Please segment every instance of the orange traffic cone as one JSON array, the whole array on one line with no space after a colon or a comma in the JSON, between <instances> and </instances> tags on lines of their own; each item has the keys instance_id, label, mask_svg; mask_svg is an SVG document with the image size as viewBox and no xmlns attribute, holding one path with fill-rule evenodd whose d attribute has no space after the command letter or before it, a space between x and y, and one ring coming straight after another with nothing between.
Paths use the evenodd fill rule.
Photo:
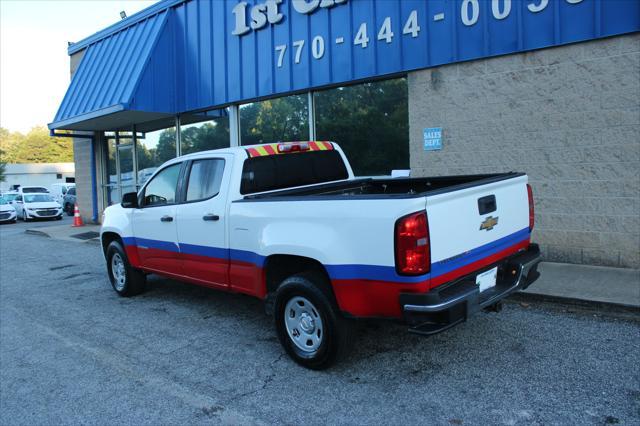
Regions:
<instances>
[{"instance_id":1,"label":"orange traffic cone","mask_svg":"<svg viewBox=\"0 0 640 426\"><path fill-rule=\"evenodd\" d=\"M78 206L79 205L75 204L74 211L74 218L72 227L80 227L84 226L82 219L80 215Z\"/></svg>"}]
</instances>

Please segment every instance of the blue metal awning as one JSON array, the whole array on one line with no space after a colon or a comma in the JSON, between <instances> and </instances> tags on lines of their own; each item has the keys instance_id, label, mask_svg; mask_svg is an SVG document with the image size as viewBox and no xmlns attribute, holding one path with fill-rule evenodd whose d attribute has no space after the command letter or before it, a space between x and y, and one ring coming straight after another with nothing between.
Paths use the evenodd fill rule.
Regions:
<instances>
[{"instance_id":1,"label":"blue metal awning","mask_svg":"<svg viewBox=\"0 0 640 426\"><path fill-rule=\"evenodd\" d=\"M136 123L137 129L158 129L172 124L178 114L182 123L190 120L185 114L292 94L401 75L416 70L454 63L535 50L640 31L640 0L561 0L549 1L519 0L506 1L418 0L283 1L271 2L267 12L264 0L162 0L146 9L70 46L68 51L72 56L85 54L50 129L95 131L125 129Z\"/></svg>"},{"instance_id":2,"label":"blue metal awning","mask_svg":"<svg viewBox=\"0 0 640 426\"><path fill-rule=\"evenodd\" d=\"M97 41L87 47L53 122L49 124L49 129L84 130L109 130L121 128L135 122L157 120L172 116L168 111L134 111L130 106L135 97L147 64L167 22L168 10L164 10L159 13L149 17Z\"/></svg>"}]
</instances>

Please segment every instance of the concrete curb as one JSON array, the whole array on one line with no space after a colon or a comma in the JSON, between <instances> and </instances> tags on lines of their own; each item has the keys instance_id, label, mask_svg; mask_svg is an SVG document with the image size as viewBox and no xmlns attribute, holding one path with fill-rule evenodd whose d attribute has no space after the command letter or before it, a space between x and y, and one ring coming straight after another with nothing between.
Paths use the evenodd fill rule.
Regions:
<instances>
[{"instance_id":1,"label":"concrete curb","mask_svg":"<svg viewBox=\"0 0 640 426\"><path fill-rule=\"evenodd\" d=\"M28 229L24 231L26 234L43 236L48 238L52 238L51 237L48 233L34 229Z\"/></svg>"},{"instance_id":2,"label":"concrete curb","mask_svg":"<svg viewBox=\"0 0 640 426\"><path fill-rule=\"evenodd\" d=\"M74 235L85 232L94 231L99 233L99 229L95 226L88 226L84 228L73 228L66 226L50 226L52 227L34 228L28 229L24 231L26 234L37 235L68 242L80 243L99 244L99 237L84 240L82 239L75 238Z\"/></svg>"},{"instance_id":3,"label":"concrete curb","mask_svg":"<svg viewBox=\"0 0 640 426\"><path fill-rule=\"evenodd\" d=\"M509 295L507 299L516 302L534 302L551 303L560 305L581 307L606 311L615 311L636 314L640 314L640 307L632 305L584 299L569 297L523 292L518 292L513 294Z\"/></svg>"}]
</instances>

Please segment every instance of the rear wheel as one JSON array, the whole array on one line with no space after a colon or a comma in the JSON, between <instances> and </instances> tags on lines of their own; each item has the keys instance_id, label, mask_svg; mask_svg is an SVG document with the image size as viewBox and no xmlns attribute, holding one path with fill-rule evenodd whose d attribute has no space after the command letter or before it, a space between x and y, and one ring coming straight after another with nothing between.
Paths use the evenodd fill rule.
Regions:
<instances>
[{"instance_id":1,"label":"rear wheel","mask_svg":"<svg viewBox=\"0 0 640 426\"><path fill-rule=\"evenodd\" d=\"M121 296L125 297L134 296L143 292L146 285L146 278L143 272L132 267L129 262L125 252L121 244L116 241L112 241L107 248L107 267L109 276L113 289Z\"/></svg>"},{"instance_id":2,"label":"rear wheel","mask_svg":"<svg viewBox=\"0 0 640 426\"><path fill-rule=\"evenodd\" d=\"M74 209L72 205L68 203L64 205L64 211L66 212L68 216L73 216L74 214Z\"/></svg>"},{"instance_id":3,"label":"rear wheel","mask_svg":"<svg viewBox=\"0 0 640 426\"><path fill-rule=\"evenodd\" d=\"M299 364L305 367L318 370L327 368L348 351L351 334L352 323L341 316L329 286L325 279L317 274L303 273L285 279L276 292L275 301L275 319L278 336L281 343L290 357Z\"/></svg>"}]
</instances>

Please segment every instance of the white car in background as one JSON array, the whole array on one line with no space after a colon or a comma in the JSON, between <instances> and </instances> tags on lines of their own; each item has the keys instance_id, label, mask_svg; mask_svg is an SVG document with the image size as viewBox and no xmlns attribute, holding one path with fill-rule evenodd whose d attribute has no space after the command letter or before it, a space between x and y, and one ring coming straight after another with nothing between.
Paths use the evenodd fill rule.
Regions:
<instances>
[{"instance_id":1,"label":"white car in background","mask_svg":"<svg viewBox=\"0 0 640 426\"><path fill-rule=\"evenodd\" d=\"M2 198L6 199L4 200L6 201L13 206L13 202L15 199L20 194L16 191L9 191L2 194Z\"/></svg>"},{"instance_id":2,"label":"white car in background","mask_svg":"<svg viewBox=\"0 0 640 426\"><path fill-rule=\"evenodd\" d=\"M0 197L0 223L9 222L15 223L17 218L16 210L14 208L4 197Z\"/></svg>"},{"instance_id":3,"label":"white car in background","mask_svg":"<svg viewBox=\"0 0 640 426\"><path fill-rule=\"evenodd\" d=\"M17 192L21 194L34 193L49 193L49 191L47 188L40 186L20 186L17 191Z\"/></svg>"},{"instance_id":4,"label":"white car in background","mask_svg":"<svg viewBox=\"0 0 640 426\"><path fill-rule=\"evenodd\" d=\"M26 222L32 219L53 219L60 220L62 217L62 206L57 202L53 198L49 193L25 193L18 195L13 202L18 217Z\"/></svg>"},{"instance_id":5,"label":"white car in background","mask_svg":"<svg viewBox=\"0 0 640 426\"><path fill-rule=\"evenodd\" d=\"M64 197L70 188L75 188L75 183L55 183L50 186L49 193L53 196L54 200L62 204Z\"/></svg>"}]
</instances>

